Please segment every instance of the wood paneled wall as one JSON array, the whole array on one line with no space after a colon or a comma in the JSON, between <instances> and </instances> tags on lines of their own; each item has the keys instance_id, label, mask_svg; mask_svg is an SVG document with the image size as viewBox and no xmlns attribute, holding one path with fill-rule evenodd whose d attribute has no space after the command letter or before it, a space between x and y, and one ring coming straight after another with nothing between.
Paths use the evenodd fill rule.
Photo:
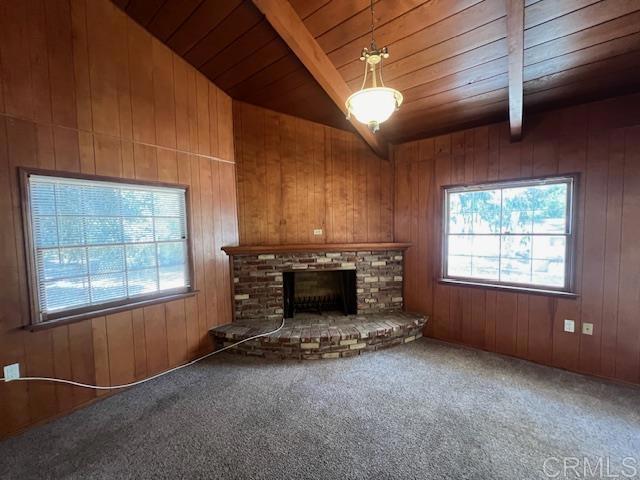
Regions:
<instances>
[{"instance_id":1,"label":"wood paneled wall","mask_svg":"<svg viewBox=\"0 0 640 480\"><path fill-rule=\"evenodd\" d=\"M405 298L407 309L432 315L425 332L430 336L576 371L640 384L640 94L565 109L526 118L524 140L519 143L510 143L508 124L498 124L399 145L394 148L395 174L395 241L412 241L415 245L408 250L405 277ZM477 288L452 287L437 283L440 267L442 204L440 186L456 183L518 178L580 172L578 219L577 276L578 298L574 300L542 295L521 294ZM594 323L594 336L563 332L563 319L575 319L578 333L582 322Z\"/></svg>"},{"instance_id":2,"label":"wood paneled wall","mask_svg":"<svg viewBox=\"0 0 640 480\"><path fill-rule=\"evenodd\" d=\"M211 326L231 321L228 263L219 247L237 242L235 167L233 161L232 106L230 98L106 0L13 0L0 2L0 252L0 366L19 361L23 374L61 377L89 383L116 384L139 379L177 365L210 348L207 332ZM21 328L28 323L28 301L17 170L20 165L130 178L176 182L190 185L193 253L197 296L32 333ZM42 383L0 383L0 437L72 409L95 398L94 391Z\"/></svg>"},{"instance_id":3,"label":"wood paneled wall","mask_svg":"<svg viewBox=\"0 0 640 480\"><path fill-rule=\"evenodd\" d=\"M237 167L238 205L240 243L244 245L310 243L366 242L391 241L393 237L393 171L391 163L376 156L362 140L355 134L239 102L234 102L234 127ZM323 229L323 235L314 236L314 229Z\"/></svg>"}]
</instances>

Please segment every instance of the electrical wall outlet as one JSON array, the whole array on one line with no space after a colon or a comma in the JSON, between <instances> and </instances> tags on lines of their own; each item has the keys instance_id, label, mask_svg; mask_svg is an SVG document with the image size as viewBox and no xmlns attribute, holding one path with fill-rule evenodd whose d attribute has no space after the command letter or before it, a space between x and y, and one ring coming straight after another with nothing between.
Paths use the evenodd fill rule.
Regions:
<instances>
[{"instance_id":1,"label":"electrical wall outlet","mask_svg":"<svg viewBox=\"0 0 640 480\"><path fill-rule=\"evenodd\" d=\"M11 381L20 378L20 368L18 363L17 363L5 366L4 367L4 378L5 382Z\"/></svg>"},{"instance_id":2,"label":"electrical wall outlet","mask_svg":"<svg viewBox=\"0 0 640 480\"><path fill-rule=\"evenodd\" d=\"M566 319L564 321L564 330L565 332L574 333L575 331L575 322L574 320Z\"/></svg>"},{"instance_id":3,"label":"electrical wall outlet","mask_svg":"<svg viewBox=\"0 0 640 480\"><path fill-rule=\"evenodd\" d=\"M323 235L323 229L314 229L313 232L314 236L319 236Z\"/></svg>"},{"instance_id":4,"label":"electrical wall outlet","mask_svg":"<svg viewBox=\"0 0 640 480\"><path fill-rule=\"evenodd\" d=\"M593 324L591 323L583 323L582 326L582 333L586 335L593 335Z\"/></svg>"}]
</instances>

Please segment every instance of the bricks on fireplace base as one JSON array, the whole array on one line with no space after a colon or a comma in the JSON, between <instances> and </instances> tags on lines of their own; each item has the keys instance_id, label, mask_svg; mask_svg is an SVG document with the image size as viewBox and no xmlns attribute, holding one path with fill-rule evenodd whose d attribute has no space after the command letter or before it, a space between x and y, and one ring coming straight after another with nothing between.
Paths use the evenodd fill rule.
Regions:
<instances>
[{"instance_id":1,"label":"bricks on fireplace base","mask_svg":"<svg viewBox=\"0 0 640 480\"><path fill-rule=\"evenodd\" d=\"M309 360L316 359L331 359L349 357L364 353L409 343L422 336L422 330L428 318L420 315L397 311L390 312L346 316L338 314L298 314L295 318L286 320L284 328L274 334L249 341L227 351L239 354L268 358ZM254 319L225 325L209 330L217 349L256 335L274 330L280 325L279 321L267 321Z\"/></svg>"}]
</instances>

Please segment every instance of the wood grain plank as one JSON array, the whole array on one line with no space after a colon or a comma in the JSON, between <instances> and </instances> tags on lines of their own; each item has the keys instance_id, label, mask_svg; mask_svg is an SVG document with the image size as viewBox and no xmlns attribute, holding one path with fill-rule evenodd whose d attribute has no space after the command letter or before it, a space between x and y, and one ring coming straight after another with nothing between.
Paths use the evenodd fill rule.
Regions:
<instances>
[{"instance_id":1,"label":"wood grain plank","mask_svg":"<svg viewBox=\"0 0 640 480\"><path fill-rule=\"evenodd\" d=\"M111 386L109 366L109 360L108 339L105 320L105 317L98 317L91 320L93 345L93 352L95 384L99 386ZM100 390L95 392L97 396L104 396L108 391Z\"/></svg>"},{"instance_id":2,"label":"wood grain plank","mask_svg":"<svg viewBox=\"0 0 640 480\"><path fill-rule=\"evenodd\" d=\"M87 321L68 325L69 349L69 353L71 364L71 378L75 381L88 384L97 384L98 380L94 368L94 355L93 326L91 321ZM73 388L74 405L80 405L89 401L95 397L97 393L93 390L84 388Z\"/></svg>"},{"instance_id":3,"label":"wood grain plank","mask_svg":"<svg viewBox=\"0 0 640 480\"><path fill-rule=\"evenodd\" d=\"M38 376L51 377L55 376L53 357L53 343L51 330L50 331L36 332L24 338L25 352L26 357L25 374L28 376ZM58 411L56 388L54 384L43 382L39 382L29 386L29 408L31 421L38 421L56 414Z\"/></svg>"},{"instance_id":4,"label":"wood grain plank","mask_svg":"<svg viewBox=\"0 0 640 480\"><path fill-rule=\"evenodd\" d=\"M216 256L214 240L214 229L215 229L213 196L212 189L212 169L215 163L203 158L199 158L200 169L199 173L200 181L200 197L202 212L202 233L203 243L202 250L204 265L204 287L206 302L206 315L204 319L206 323L202 325L200 333L202 341L203 348L206 348L207 335L208 329L216 325L218 302L218 297L216 289L216 281L217 281L215 260Z\"/></svg>"},{"instance_id":5,"label":"wood grain plank","mask_svg":"<svg viewBox=\"0 0 640 480\"><path fill-rule=\"evenodd\" d=\"M55 156L55 169L71 172L80 172L80 157L78 132L75 130L57 127L53 127L54 154Z\"/></svg>"},{"instance_id":6,"label":"wood grain plank","mask_svg":"<svg viewBox=\"0 0 640 480\"><path fill-rule=\"evenodd\" d=\"M91 114L93 130L98 133L102 133L115 136L120 134L117 88L114 86L118 84L117 57L113 40L120 27L120 21L116 7L109 3L101 1L81 3L76 1L78 9L86 7L86 31L88 39L89 78L91 105ZM77 21L76 26L82 33L81 16ZM84 112L84 121L88 121L88 111ZM82 71L84 66L77 63L77 69ZM76 47L81 51L84 45L80 44ZM85 100L88 92L84 92L83 100ZM84 85L85 90L88 85Z\"/></svg>"},{"instance_id":7,"label":"wood grain plank","mask_svg":"<svg viewBox=\"0 0 640 480\"><path fill-rule=\"evenodd\" d=\"M283 212L284 206L282 199L282 176L280 134L280 115L270 111L266 111L264 120L267 127L264 131L265 180L265 184L266 200L265 204L266 216L266 230L264 238L265 243L272 244L279 244L283 242L282 233ZM238 199L244 204L243 198ZM243 139L238 143L243 143Z\"/></svg>"},{"instance_id":8,"label":"wood grain plank","mask_svg":"<svg viewBox=\"0 0 640 480\"><path fill-rule=\"evenodd\" d=\"M87 130L91 130L93 122L92 115L92 108L89 53L89 42L87 28L87 8L85 0L71 0L70 5L72 44L73 72L75 89L76 111L76 124L80 129Z\"/></svg>"},{"instance_id":9,"label":"wood grain plank","mask_svg":"<svg viewBox=\"0 0 640 480\"><path fill-rule=\"evenodd\" d=\"M221 3L215 0L204 0L199 5L173 33L166 39L166 43L176 52L180 55L184 55L188 51L210 31L214 29L231 12L241 3L241 0L234 0Z\"/></svg>"},{"instance_id":10,"label":"wood grain plank","mask_svg":"<svg viewBox=\"0 0 640 480\"><path fill-rule=\"evenodd\" d=\"M154 181L158 179L158 165L157 154L159 150L151 146L143 144L135 143L134 146L134 155L135 177L136 179Z\"/></svg>"},{"instance_id":11,"label":"wood grain plank","mask_svg":"<svg viewBox=\"0 0 640 480\"><path fill-rule=\"evenodd\" d=\"M621 232L623 208L623 195L625 152L625 130L615 130L609 133L609 156L608 161L605 239L605 256L603 276L603 299L601 337L602 341L601 350L601 373L609 378L615 376L617 337L620 267L621 251Z\"/></svg>"},{"instance_id":12,"label":"wood grain plank","mask_svg":"<svg viewBox=\"0 0 640 480\"><path fill-rule=\"evenodd\" d=\"M601 358L602 328L603 297L604 289L604 273L607 207L603 208L607 203L607 194L609 151L609 134L593 135L588 139L586 177L583 181L585 192L585 210L590 213L585 217L583 229L584 233L584 241L583 254L585 259L590 259L582 263L582 303L581 320L582 324L590 322L593 326L593 335L589 336L583 335L580 342L580 369L593 374L600 374Z\"/></svg>"},{"instance_id":13,"label":"wood grain plank","mask_svg":"<svg viewBox=\"0 0 640 480\"><path fill-rule=\"evenodd\" d=\"M153 110L155 121L155 130L157 138L157 144L163 146L176 149L177 141L174 68L173 53L155 38L151 40L152 66L153 106Z\"/></svg>"},{"instance_id":14,"label":"wood grain plank","mask_svg":"<svg viewBox=\"0 0 640 480\"><path fill-rule=\"evenodd\" d=\"M107 315L105 320L106 328L108 354L109 364L110 380L113 385L129 383L133 381L135 377L135 368L134 345L131 311L127 311L111 315Z\"/></svg>"},{"instance_id":15,"label":"wood grain plank","mask_svg":"<svg viewBox=\"0 0 640 480\"><path fill-rule=\"evenodd\" d=\"M218 103L217 98L220 91L213 85L209 83L209 89L208 98L209 104L208 108L209 114L209 134L210 148L209 146L210 156L219 157L219 140L218 111L217 113Z\"/></svg>"},{"instance_id":16,"label":"wood grain plank","mask_svg":"<svg viewBox=\"0 0 640 480\"><path fill-rule=\"evenodd\" d=\"M636 220L640 214L640 202L638 201L640 189L640 143L639 139L640 131L635 127L625 131L625 156L623 210L619 291L618 330L618 339L616 355L616 378L632 382L638 382L640 373L640 327L636 320L640 302L637 294L640 290L640 277L636 267L640 261L640 251L638 247L640 240L640 226Z\"/></svg>"},{"instance_id":17,"label":"wood grain plank","mask_svg":"<svg viewBox=\"0 0 640 480\"><path fill-rule=\"evenodd\" d=\"M289 117L282 117L280 120L281 171L280 176L282 184L281 196L282 200L282 230L281 237L284 243L295 243L297 227L297 220L295 198L296 192L295 175L295 171L292 167L295 163L295 144L296 138L295 123L293 119ZM259 219L252 220L250 213L247 217L248 224L244 227L248 229L251 224L258 226ZM248 184L245 190L245 201L252 198L251 194L252 188ZM250 160L247 155L246 144L243 148L244 155L243 162ZM263 235L257 234L252 238L259 238ZM249 176L246 181L251 182L251 177ZM256 161L254 156L254 166ZM255 155L255 151L251 153Z\"/></svg>"},{"instance_id":18,"label":"wood grain plank","mask_svg":"<svg viewBox=\"0 0 640 480\"><path fill-rule=\"evenodd\" d=\"M223 224L221 203L222 203L220 186L221 178L220 174L221 162L211 162L211 181L213 229L209 242L213 245L213 265L215 272L215 288L216 292L221 291L225 282L225 276L224 272L228 265L225 253L221 249L224 244L222 233ZM226 297L220 294L217 299L216 309L214 322L211 327L223 324L226 317Z\"/></svg>"},{"instance_id":19,"label":"wood grain plank","mask_svg":"<svg viewBox=\"0 0 640 480\"><path fill-rule=\"evenodd\" d=\"M3 66L2 87L5 105L5 111L10 114L26 118L33 118L33 99L31 83L23 80L30 77L31 66L28 55L24 55L24 46L29 44L27 31L24 27L27 16L27 2L3 2L0 6L0 55Z\"/></svg>"},{"instance_id":20,"label":"wood grain plank","mask_svg":"<svg viewBox=\"0 0 640 480\"><path fill-rule=\"evenodd\" d=\"M180 2L166 2L149 23L147 27L154 36L165 42L195 10L202 2L201 0L185 0Z\"/></svg>"},{"instance_id":21,"label":"wood grain plank","mask_svg":"<svg viewBox=\"0 0 640 480\"><path fill-rule=\"evenodd\" d=\"M53 370L55 378L72 379L71 366L71 360L69 340L69 330L68 326L62 326L52 330L51 334L52 338L53 358ZM56 385L57 411L62 412L68 411L73 408L74 404L73 387L66 385Z\"/></svg>"},{"instance_id":22,"label":"wood grain plank","mask_svg":"<svg viewBox=\"0 0 640 480\"><path fill-rule=\"evenodd\" d=\"M160 304L144 308L145 339L146 343L147 361L147 373L150 375L158 373L168 368L169 364L167 336L167 329L165 315L165 304Z\"/></svg>"},{"instance_id":23,"label":"wood grain plank","mask_svg":"<svg viewBox=\"0 0 640 480\"><path fill-rule=\"evenodd\" d=\"M188 90L189 86L188 65L176 55L172 55L173 65L173 96L175 100L175 118L176 140L176 149L186 152L190 151L191 143L190 143L189 120L189 95Z\"/></svg>"},{"instance_id":24,"label":"wood grain plank","mask_svg":"<svg viewBox=\"0 0 640 480\"><path fill-rule=\"evenodd\" d=\"M55 124L70 127L77 127L77 120L75 106L75 83L73 65L71 16L70 5L68 1L54 1L52 2L44 2L46 17L47 33L47 46L49 73L49 79L51 91L52 120Z\"/></svg>"},{"instance_id":25,"label":"wood grain plank","mask_svg":"<svg viewBox=\"0 0 640 480\"><path fill-rule=\"evenodd\" d=\"M137 142L142 142L155 145L157 137L155 115L154 64L154 44L158 44L149 34L141 29L130 26L127 29L128 48L130 57L136 58L136 62L130 62L131 103L133 124L133 139ZM157 57L162 50L159 45L155 48Z\"/></svg>"},{"instance_id":26,"label":"wood grain plank","mask_svg":"<svg viewBox=\"0 0 640 480\"><path fill-rule=\"evenodd\" d=\"M33 116L28 118L48 124L52 121L51 86L47 52L48 46L46 34L47 30L47 24L45 8L45 3L40 1L26 2L28 20L23 25L27 32L28 40L28 55L31 63L30 78L32 88L33 108Z\"/></svg>"},{"instance_id":27,"label":"wood grain plank","mask_svg":"<svg viewBox=\"0 0 640 480\"><path fill-rule=\"evenodd\" d=\"M179 300L165 304L166 312L166 321L168 348L168 359L170 368L184 363L188 360L187 351L187 336L185 310L185 300Z\"/></svg>"},{"instance_id":28,"label":"wood grain plank","mask_svg":"<svg viewBox=\"0 0 640 480\"><path fill-rule=\"evenodd\" d=\"M209 121L209 85L205 77L199 74L196 74L196 90L197 112L197 153L210 156L211 152Z\"/></svg>"},{"instance_id":29,"label":"wood grain plank","mask_svg":"<svg viewBox=\"0 0 640 480\"><path fill-rule=\"evenodd\" d=\"M144 313L143 309L136 309L131 311L131 317L133 341L134 367L134 373L135 379L140 379L147 376L147 363L146 340Z\"/></svg>"},{"instance_id":30,"label":"wood grain plank","mask_svg":"<svg viewBox=\"0 0 640 480\"><path fill-rule=\"evenodd\" d=\"M222 91L218 90L217 95L216 109L218 128L218 157L224 160L234 161L233 124L233 120L232 99Z\"/></svg>"}]
</instances>

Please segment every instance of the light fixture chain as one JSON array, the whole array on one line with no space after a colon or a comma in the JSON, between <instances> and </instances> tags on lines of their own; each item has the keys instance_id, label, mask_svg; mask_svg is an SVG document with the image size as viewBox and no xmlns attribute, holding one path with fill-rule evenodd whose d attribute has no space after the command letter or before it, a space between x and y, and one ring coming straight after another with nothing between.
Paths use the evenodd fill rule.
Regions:
<instances>
[{"instance_id":1,"label":"light fixture chain","mask_svg":"<svg viewBox=\"0 0 640 480\"><path fill-rule=\"evenodd\" d=\"M375 28L374 13L373 0L370 0L371 23L371 46L372 50L375 50L375 46L374 33Z\"/></svg>"}]
</instances>

